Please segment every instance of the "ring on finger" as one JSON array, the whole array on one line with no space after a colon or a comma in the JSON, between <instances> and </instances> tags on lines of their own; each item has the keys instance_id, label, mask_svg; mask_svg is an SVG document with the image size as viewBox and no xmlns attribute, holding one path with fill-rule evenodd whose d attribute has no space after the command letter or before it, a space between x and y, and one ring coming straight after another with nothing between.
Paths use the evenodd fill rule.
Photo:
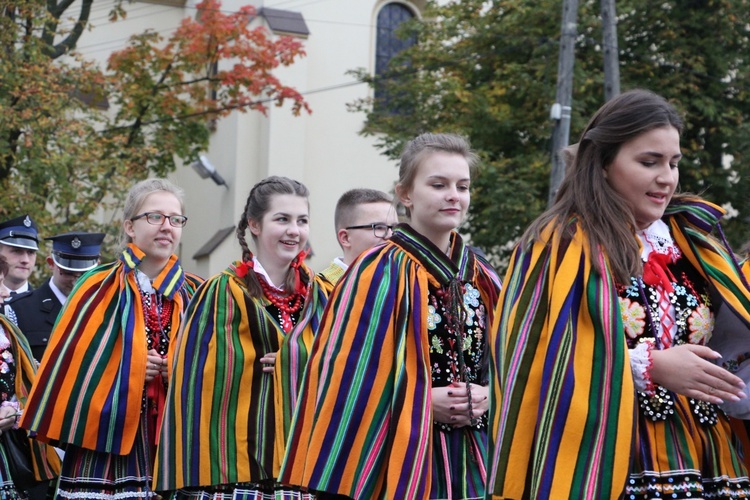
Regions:
<instances>
[{"instance_id":1,"label":"ring on finger","mask_svg":"<svg viewBox=\"0 0 750 500\"><path fill-rule=\"evenodd\" d=\"M712 386L710 387L709 388L708 393L712 395L716 392L716 388Z\"/></svg>"}]
</instances>

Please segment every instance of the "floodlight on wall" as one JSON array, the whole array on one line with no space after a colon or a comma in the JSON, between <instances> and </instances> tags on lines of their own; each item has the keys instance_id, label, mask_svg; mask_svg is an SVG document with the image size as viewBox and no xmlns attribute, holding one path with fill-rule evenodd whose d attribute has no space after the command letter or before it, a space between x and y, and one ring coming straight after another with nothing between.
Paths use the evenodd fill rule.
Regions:
<instances>
[{"instance_id":1,"label":"floodlight on wall","mask_svg":"<svg viewBox=\"0 0 750 500\"><path fill-rule=\"evenodd\" d=\"M198 160L194 161L191 165L201 178L206 178L210 177L217 185L222 185L228 188L228 186L225 181L210 162L204 154L200 154Z\"/></svg>"}]
</instances>

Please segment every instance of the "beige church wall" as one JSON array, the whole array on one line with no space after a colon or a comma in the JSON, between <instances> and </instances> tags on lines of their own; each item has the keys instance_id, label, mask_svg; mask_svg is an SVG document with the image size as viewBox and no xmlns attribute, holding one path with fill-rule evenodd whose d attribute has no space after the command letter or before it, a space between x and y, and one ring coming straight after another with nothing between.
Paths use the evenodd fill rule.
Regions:
<instances>
[{"instance_id":1,"label":"beige church wall","mask_svg":"<svg viewBox=\"0 0 750 500\"><path fill-rule=\"evenodd\" d=\"M397 177L396 163L382 156L374 146L375 138L360 136L365 115L348 111L346 105L371 94L368 86L356 81L347 71L364 67L371 71L374 65L375 19L382 1L366 0L277 0L257 1L236 0L223 2L223 9L230 11L249 3L256 6L301 12L311 34L303 41L307 56L288 68L280 68L277 73L282 82L294 87L303 94L313 111L312 115L292 116L288 106L270 108L267 117L255 111L247 113L236 112L218 122L205 155L226 182L227 186L216 185L211 179L203 179L188 165L181 166L170 178L185 189L189 221L182 238L180 257L186 269L206 277L219 272L231 261L241 256L233 233L217 245L211 254L197 260L192 258L218 231L236 225L250 189L257 181L270 174L285 175L303 182L311 192L311 243L315 254L308 262L317 272L341 252L335 240L333 217L336 200L345 190L358 187L369 187L391 192ZM128 17L113 24L105 20L113 1L97 3L93 17L94 28L85 34L80 45L81 52L104 63L111 52L123 48L130 35L151 28L167 37L177 26L183 17L195 15L195 0L190 0L183 6L138 1L126 5ZM262 17L253 23L265 23Z\"/></svg>"}]
</instances>

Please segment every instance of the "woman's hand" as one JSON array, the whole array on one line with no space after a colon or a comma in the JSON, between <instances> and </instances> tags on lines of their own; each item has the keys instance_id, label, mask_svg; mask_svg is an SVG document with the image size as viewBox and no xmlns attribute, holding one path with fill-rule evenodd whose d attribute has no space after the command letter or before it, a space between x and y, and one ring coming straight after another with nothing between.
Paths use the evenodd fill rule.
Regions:
<instances>
[{"instance_id":1,"label":"woman's hand","mask_svg":"<svg viewBox=\"0 0 750 500\"><path fill-rule=\"evenodd\" d=\"M488 395L489 387L471 384L472 408L471 416L469 412L469 404L468 393L465 383L461 382L444 387L431 388L433 417L435 421L452 425L456 427L471 425L471 420L479 418L488 411L489 404Z\"/></svg>"},{"instance_id":2,"label":"woman's hand","mask_svg":"<svg viewBox=\"0 0 750 500\"><path fill-rule=\"evenodd\" d=\"M671 391L693 398L716 404L722 404L725 400L738 401L746 397L744 390L745 384L741 379L708 360L721 358L720 354L705 346L686 344L665 349L651 351L652 366L650 373L653 382L662 386Z\"/></svg>"},{"instance_id":3,"label":"woman's hand","mask_svg":"<svg viewBox=\"0 0 750 500\"><path fill-rule=\"evenodd\" d=\"M261 359L260 357L260 362L264 365L262 371L266 373L274 373L274 368L277 352L272 352L270 353L266 353Z\"/></svg>"},{"instance_id":4,"label":"woman's hand","mask_svg":"<svg viewBox=\"0 0 750 500\"><path fill-rule=\"evenodd\" d=\"M161 374L166 380L167 374L167 359L162 357L154 348L148 351L146 371L146 382L150 382L157 376Z\"/></svg>"},{"instance_id":5,"label":"woman's hand","mask_svg":"<svg viewBox=\"0 0 750 500\"><path fill-rule=\"evenodd\" d=\"M5 431L12 428L16 422L16 418L18 415L18 410L12 406L2 406L0 409L0 434Z\"/></svg>"}]
</instances>

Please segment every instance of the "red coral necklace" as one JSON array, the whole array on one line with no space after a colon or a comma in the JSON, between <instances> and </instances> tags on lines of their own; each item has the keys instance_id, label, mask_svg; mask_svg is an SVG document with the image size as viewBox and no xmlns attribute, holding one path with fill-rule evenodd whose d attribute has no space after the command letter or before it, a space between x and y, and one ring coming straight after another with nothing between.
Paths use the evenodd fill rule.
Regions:
<instances>
[{"instance_id":1,"label":"red coral necklace","mask_svg":"<svg viewBox=\"0 0 750 500\"><path fill-rule=\"evenodd\" d=\"M280 312L282 329L286 332L290 331L293 326L292 315L301 309L303 304L303 295L298 293L285 294L270 285L263 276L259 274L258 279L263 290L265 296Z\"/></svg>"},{"instance_id":2,"label":"red coral necklace","mask_svg":"<svg viewBox=\"0 0 750 500\"><path fill-rule=\"evenodd\" d=\"M147 295L151 295L144 302L148 303L145 316L145 320L147 329L152 332L158 332L162 333L166 330L171 318L174 304L171 300L165 300L156 293Z\"/></svg>"},{"instance_id":3,"label":"red coral necklace","mask_svg":"<svg viewBox=\"0 0 750 500\"><path fill-rule=\"evenodd\" d=\"M169 327L174 306L174 302L170 300L166 300L154 289L152 294L143 290L137 276L136 277L136 283L141 294L144 311L144 320L149 348L155 348L163 356L165 356L169 341Z\"/></svg>"}]
</instances>

